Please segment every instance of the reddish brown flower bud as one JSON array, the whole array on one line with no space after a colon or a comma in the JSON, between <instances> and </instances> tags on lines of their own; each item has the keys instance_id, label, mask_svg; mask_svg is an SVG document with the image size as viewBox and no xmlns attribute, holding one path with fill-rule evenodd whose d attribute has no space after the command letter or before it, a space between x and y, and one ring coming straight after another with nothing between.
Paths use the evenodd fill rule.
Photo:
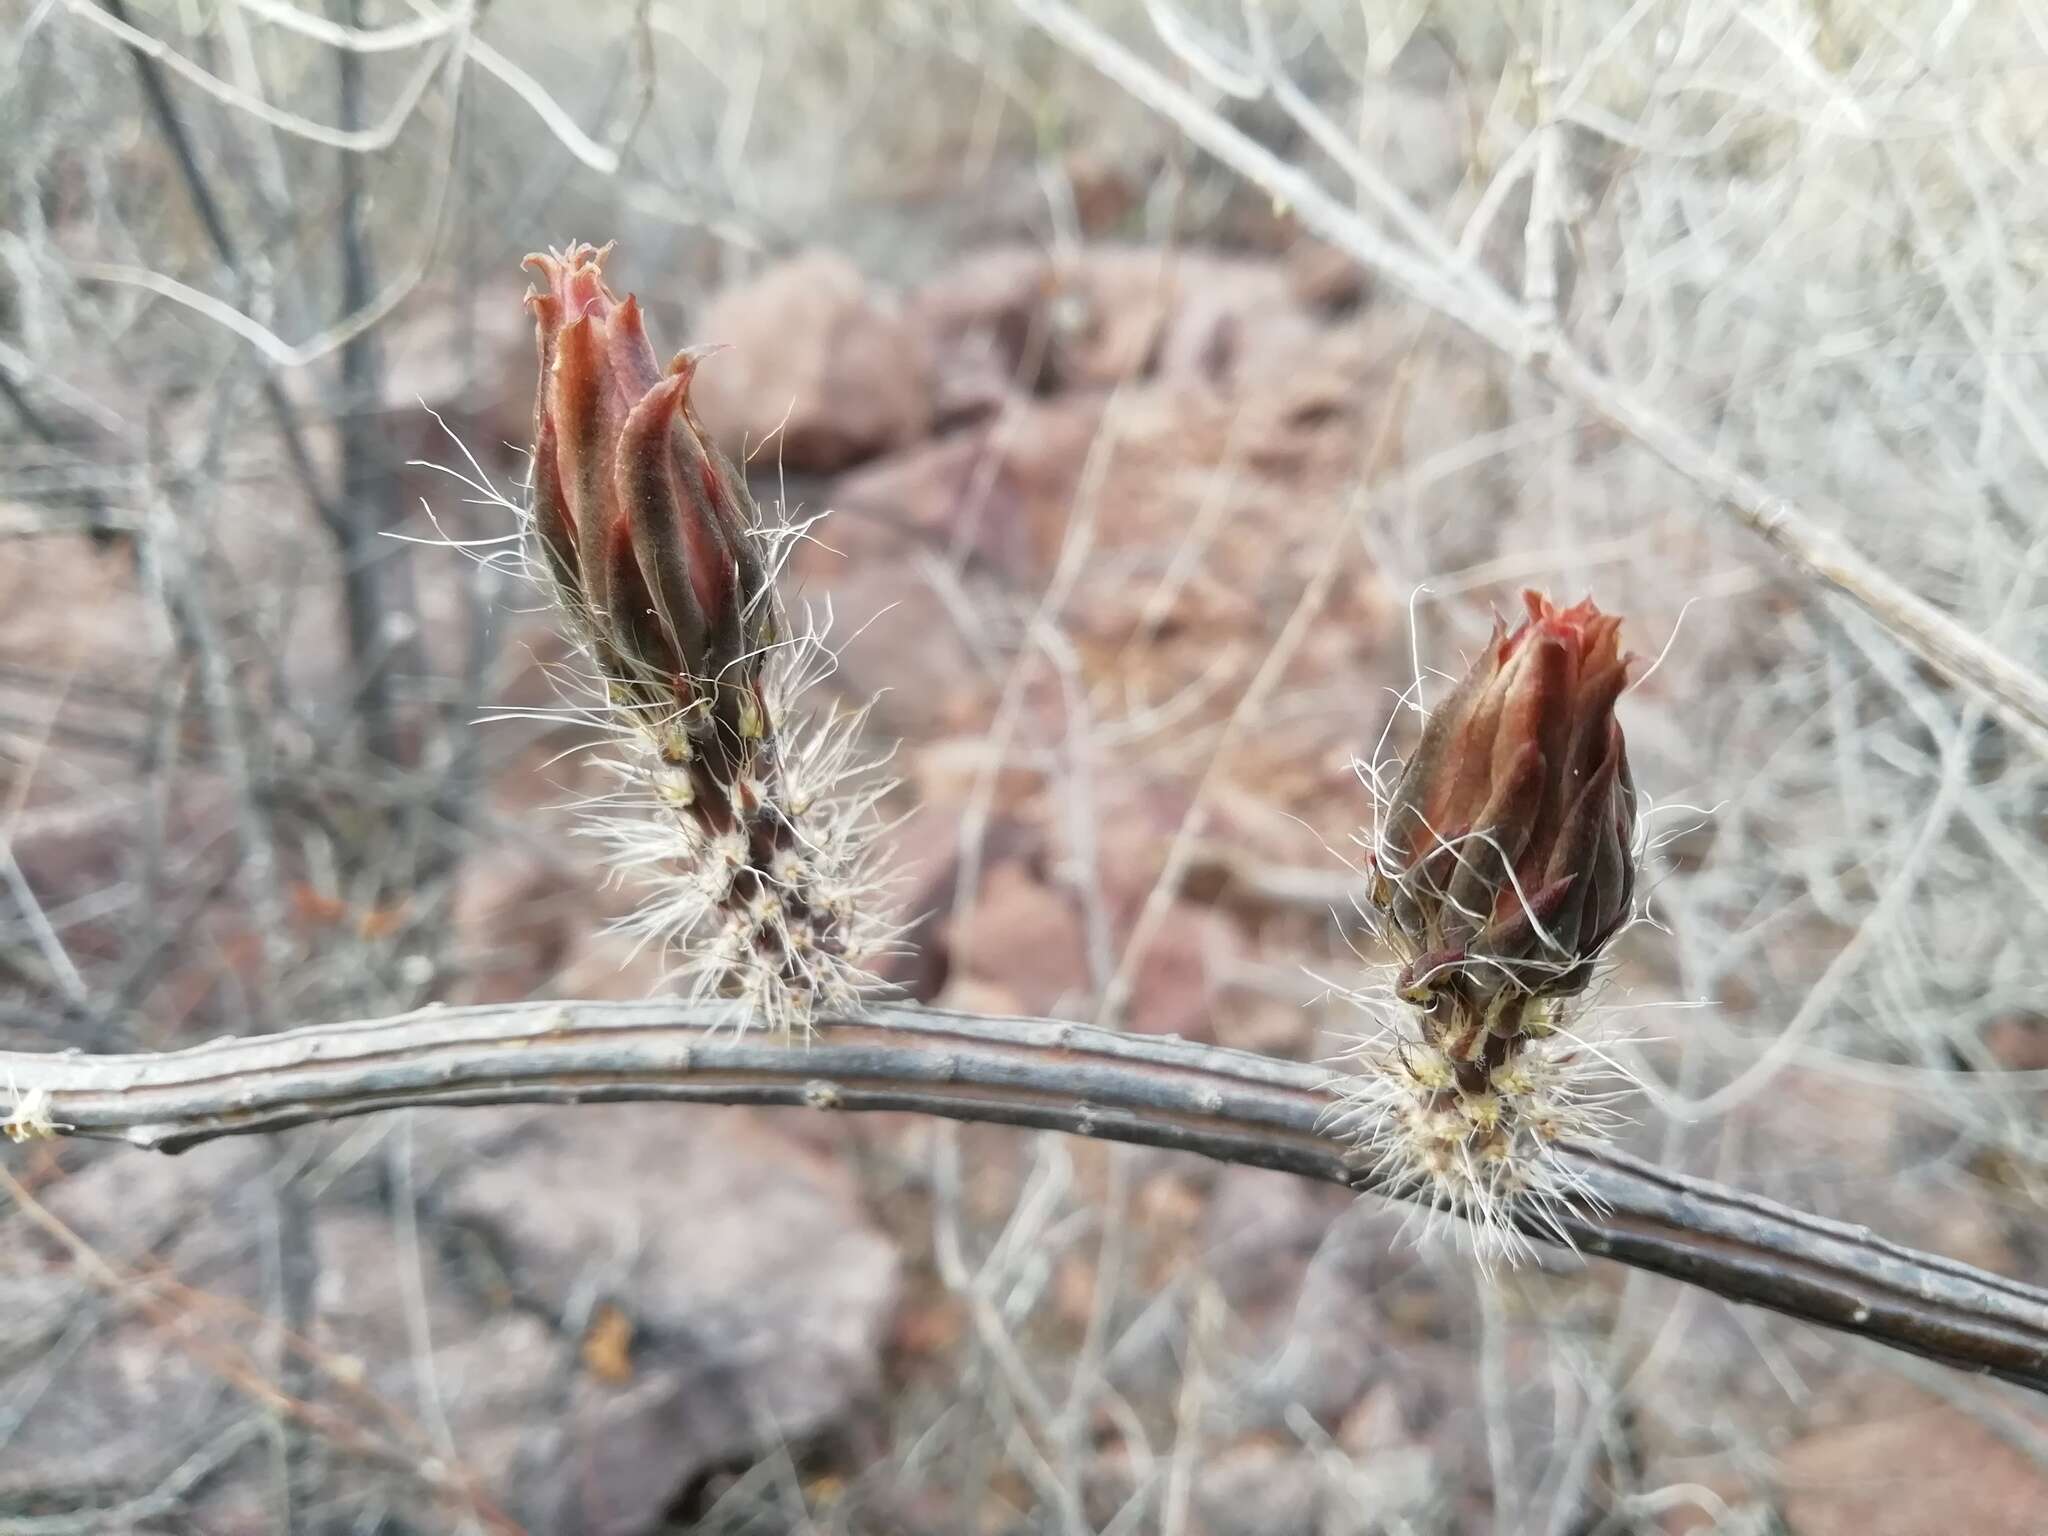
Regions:
<instances>
[{"instance_id":1,"label":"reddish brown flower bud","mask_svg":"<svg viewBox=\"0 0 2048 1536\"><path fill-rule=\"evenodd\" d=\"M1396 987L1411 1002L1432 1004L1448 995L1468 1006L1447 1011L1501 1036L1520 1029L1523 1009L1506 1007L1513 1001L1567 995L1584 988L1598 953L1630 916L1635 874L1636 796L1614 707L1627 682L1630 659L1619 652L1619 618L1599 612L1589 599L1565 610L1528 591L1528 618L1510 634L1501 623L1450 698L1435 710L1393 793L1374 854L1375 900L1407 957Z\"/></svg>"},{"instance_id":2,"label":"reddish brown flower bud","mask_svg":"<svg viewBox=\"0 0 2048 1536\"><path fill-rule=\"evenodd\" d=\"M548 574L570 633L598 675L571 672L587 690L582 714L604 726L602 762L620 781L587 828L606 843L619 870L648 885L648 900L619 927L675 948L677 978L694 997L732 1001L736 1028L763 1023L783 1038L808 1033L820 1011L844 1014L877 982L868 967L892 945L895 928L873 905L882 888L871 842L882 788L847 789L868 768L855 754L865 712L836 711L824 726L807 730L802 715L784 718L804 686L831 672L832 654L814 628L783 635L769 568L794 530L762 523L741 475L708 439L690 405L690 387L704 351L687 351L660 367L635 298L614 296L601 275L609 249L579 244L526 259L540 280L525 301L535 316L539 366L532 434L531 497L522 545Z\"/></svg>"},{"instance_id":3,"label":"reddish brown flower bud","mask_svg":"<svg viewBox=\"0 0 2048 1536\"><path fill-rule=\"evenodd\" d=\"M712 756L733 756L734 743L763 731L757 682L773 622L766 572L752 536L758 517L743 478L704 433L689 404L688 391L702 352L685 351L661 369L634 297L616 298L603 281L601 266L611 248L577 244L526 259L544 286L525 301L535 316L540 367L533 426L532 523L551 575L590 639L598 664L628 702L674 718L685 736L716 743Z\"/></svg>"}]
</instances>

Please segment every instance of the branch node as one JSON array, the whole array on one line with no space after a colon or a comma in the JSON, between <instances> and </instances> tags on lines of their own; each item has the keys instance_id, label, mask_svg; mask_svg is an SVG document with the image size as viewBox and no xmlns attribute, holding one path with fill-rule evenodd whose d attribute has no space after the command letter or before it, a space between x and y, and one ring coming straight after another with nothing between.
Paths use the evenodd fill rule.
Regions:
<instances>
[{"instance_id":1,"label":"branch node","mask_svg":"<svg viewBox=\"0 0 2048 1536\"><path fill-rule=\"evenodd\" d=\"M832 1082L820 1079L813 1079L805 1084L802 1091L803 1100L807 1107L818 1110L835 1110L843 1108L844 1102L840 1088Z\"/></svg>"}]
</instances>

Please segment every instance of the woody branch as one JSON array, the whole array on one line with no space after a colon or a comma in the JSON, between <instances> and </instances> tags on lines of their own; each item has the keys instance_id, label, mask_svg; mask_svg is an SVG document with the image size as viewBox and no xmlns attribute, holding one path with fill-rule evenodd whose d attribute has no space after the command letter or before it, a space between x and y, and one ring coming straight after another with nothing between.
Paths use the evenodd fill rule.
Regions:
<instances>
[{"instance_id":1,"label":"woody branch","mask_svg":"<svg viewBox=\"0 0 2048 1536\"><path fill-rule=\"evenodd\" d=\"M811 1046L793 1049L734 1031L728 1006L657 1002L551 1002L445 1009L214 1042L178 1051L107 1056L0 1053L0 1080L12 1080L16 1136L46 1131L175 1152L208 1140L409 1107L642 1100L911 1112L1084 1135L1187 1152L1367 1190L1381 1184L1380 1169L1322 1129L1335 1102L1320 1068L1174 1039L1114 1033L1047 1019L997 1019L900 1006L819 1021ZM1549 1223L1525 1214L1531 1235L1935 1360L2048 1393L2048 1291L1887 1242L1866 1230L1814 1217L1739 1191L1660 1171L1609 1149L1566 1148L1584 1183Z\"/></svg>"}]
</instances>

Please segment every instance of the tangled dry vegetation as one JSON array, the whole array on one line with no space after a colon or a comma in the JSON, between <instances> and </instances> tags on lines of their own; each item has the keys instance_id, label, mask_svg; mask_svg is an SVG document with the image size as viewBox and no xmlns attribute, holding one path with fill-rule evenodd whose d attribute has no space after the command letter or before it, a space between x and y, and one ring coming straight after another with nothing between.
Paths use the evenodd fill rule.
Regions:
<instances>
[{"instance_id":1,"label":"tangled dry vegetation","mask_svg":"<svg viewBox=\"0 0 2048 1536\"><path fill-rule=\"evenodd\" d=\"M607 926L630 910L564 807L612 788L566 725L477 718L549 710L562 647L528 593L426 541L501 537L524 467L534 365L518 260L580 231L615 231L662 334L731 346L700 369L697 406L765 501L829 517L791 551L785 589L846 641L830 684L892 758L890 853L912 872L905 992L967 1011L1057 1016L1322 1061L1365 1027L1344 999L1385 963L1353 910L1370 802L1354 768L1413 745L1412 682L1435 694L1528 583L1624 612L1647 674L1620 707L1650 823L1652 915L1620 940L1595 1005L1617 1061L1637 1077L1630 1150L2015 1277L2043 1273L2048 1192L2048 761L2022 695L1987 696L1869 606L1728 517L1712 475L1748 477L2036 678L2048 669L2048 395L2039 370L2046 22L2024 3L1892 15L1718 3L1478 8L1128 4L821 3L757 8L227 4L202 14L112 0L43 0L0 36L0 615L0 1045L109 1052L448 1002L645 995L665 962ZM2018 1392L1565 1254L1488 1274L1452 1244L1403 1241L1404 1208L1251 1169L989 1126L625 1105L383 1116L159 1158L37 1140L0 1163L0 1529L960 1532L2034 1532L2048 1496L2048 1417ZM1402 262L1362 265L1310 207L1218 160L1220 131L1306 178ZM1095 24L1200 108L1204 145L1096 69ZM1676 467L1636 427L1670 423L1703 457ZM1619 395L1572 387L1574 356Z\"/></svg>"}]
</instances>

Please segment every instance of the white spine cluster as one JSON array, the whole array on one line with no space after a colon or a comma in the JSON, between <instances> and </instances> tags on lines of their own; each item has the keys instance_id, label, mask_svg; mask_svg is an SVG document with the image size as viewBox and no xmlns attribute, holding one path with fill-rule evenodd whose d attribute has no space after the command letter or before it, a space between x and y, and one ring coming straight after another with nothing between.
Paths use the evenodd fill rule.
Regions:
<instances>
[{"instance_id":1,"label":"white spine cluster","mask_svg":"<svg viewBox=\"0 0 2048 1536\"><path fill-rule=\"evenodd\" d=\"M1559 1003L1538 1004L1543 1016L1526 1024L1513 1057L1478 1080L1421 1033L1412 1007L1396 997L1390 980L1340 994L1373 1022L1345 1054L1333 1127L1360 1148L1385 1193L1413 1200L1411 1223L1419 1235L1458 1234L1468 1239L1482 1266L1503 1259L1513 1263L1534 1253L1530 1227L1572 1246L1559 1215L1570 1205L1597 1202L1571 1163L1558 1155L1561 1143L1607 1140L1627 1119L1612 1106L1632 1090L1631 1075L1584 1033L1596 1010L1577 999L1568 1017Z\"/></svg>"},{"instance_id":2,"label":"white spine cluster","mask_svg":"<svg viewBox=\"0 0 2048 1536\"><path fill-rule=\"evenodd\" d=\"M8 1113L0 1119L0 1133L16 1144L54 1138L60 1133L75 1128L54 1118L50 1092L42 1088L33 1088L23 1095L9 1075L8 1091L12 1102Z\"/></svg>"},{"instance_id":3,"label":"white spine cluster","mask_svg":"<svg viewBox=\"0 0 2048 1536\"><path fill-rule=\"evenodd\" d=\"M665 981L691 1000L729 1002L736 1031L761 1027L779 1039L804 1038L823 1015L856 1011L864 997L886 990L874 967L896 948L903 927L891 915L892 880L881 847L880 802L894 786L859 748L869 709L806 714L803 697L837 670L838 656L825 639L830 615L786 634L780 621L766 629L777 636L757 658L760 719L749 719L741 770L717 784L696 773L686 710L656 710L605 676L589 619L551 573L525 496L505 496L456 438L468 470L429 464L473 492L472 500L517 518L517 533L478 540L436 538L494 572L544 593L572 655L548 671L563 705L555 710L495 712L493 719L531 718L586 728L596 739L590 754L614 780L614 788L579 802L583 834L599 842L611 876L640 890L640 905L612 927L644 944L659 944L672 962ZM755 528L768 578L758 601L776 605L775 578L814 520Z\"/></svg>"},{"instance_id":4,"label":"white spine cluster","mask_svg":"<svg viewBox=\"0 0 2048 1536\"><path fill-rule=\"evenodd\" d=\"M628 709L600 756L619 787L585 805L584 834L599 842L607 868L643 893L637 909L614 926L643 944L659 944L671 959L670 984L693 1000L726 1000L735 1004L737 1028L764 1027L779 1038L803 1037L820 1015L851 1011L881 986L872 969L892 948L901 928L886 916L891 881L879 851L880 801L892 786L858 749L867 710L808 718L799 712L802 694L832 671L837 658L815 631L779 644L764 672L762 690L773 729L722 793L728 804L715 808L702 804L705 786L674 760L673 746Z\"/></svg>"}]
</instances>

